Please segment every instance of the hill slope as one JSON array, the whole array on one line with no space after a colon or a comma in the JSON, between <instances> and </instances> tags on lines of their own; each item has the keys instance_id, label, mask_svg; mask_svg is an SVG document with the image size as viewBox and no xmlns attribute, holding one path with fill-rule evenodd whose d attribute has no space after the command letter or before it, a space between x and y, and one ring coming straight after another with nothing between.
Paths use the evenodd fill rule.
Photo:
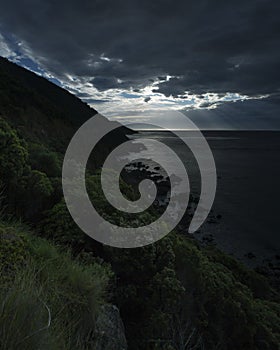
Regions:
<instances>
[{"instance_id":1,"label":"hill slope","mask_svg":"<svg viewBox=\"0 0 280 350\"><path fill-rule=\"evenodd\" d=\"M34 73L11 62L4 58L0 57L0 116L4 117L13 126L23 134L21 135L30 141L43 143L50 145L58 151L63 151L78 127L98 112L92 108L75 96L67 91L44 78L39 76ZM121 141L129 130L122 127L116 135Z\"/></svg>"}]
</instances>

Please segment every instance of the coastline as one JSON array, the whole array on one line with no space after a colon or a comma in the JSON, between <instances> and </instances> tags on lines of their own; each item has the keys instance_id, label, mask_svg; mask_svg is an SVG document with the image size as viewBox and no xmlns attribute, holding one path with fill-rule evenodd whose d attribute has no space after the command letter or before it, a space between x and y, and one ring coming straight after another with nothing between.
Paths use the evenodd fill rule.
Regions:
<instances>
[{"instance_id":1,"label":"coastline","mask_svg":"<svg viewBox=\"0 0 280 350\"><path fill-rule=\"evenodd\" d=\"M225 214L216 209L219 207L216 202L207 219L200 229L192 236L201 246L214 245L220 250L227 254L232 256L243 263L249 268L257 271L269 278L279 289L280 273L280 257L277 252L269 254L262 250L256 249L256 241L251 242L247 239L242 241L235 240L236 247L234 250L231 243L234 239L234 229L230 232L231 227L227 228L226 234L222 231L225 230ZM125 181L134 187L144 178L154 180L157 186L159 194L164 194L168 189L168 181L163 175L162 170L155 166L154 168L151 164L142 160L134 162L129 166L123 174ZM183 219L176 229L186 235L189 222L197 204L199 195L196 193L191 193L188 209ZM208 134L208 142L214 144L214 156L218 151L222 150L218 142L223 142L224 132L222 134L217 131L213 131ZM237 132L227 131L226 133L227 137L226 142L234 142L238 141ZM228 172L226 174L218 172L218 185L226 183ZM240 131L245 140L255 137L256 135L246 131ZM231 153L234 148L226 143L223 147L222 151L230 149ZM138 145L141 144L141 132L133 139L137 140ZM264 135L268 131L257 131L257 135ZM273 134L275 138L279 138L280 132L276 131ZM259 149L263 148L261 144L254 144ZM244 179L234 179L235 183ZM162 138L161 134L156 136ZM163 207L159 208L162 212ZM252 224L257 225L254 221ZM241 146L245 148L243 143ZM141 159L141 152L139 158Z\"/></svg>"}]
</instances>

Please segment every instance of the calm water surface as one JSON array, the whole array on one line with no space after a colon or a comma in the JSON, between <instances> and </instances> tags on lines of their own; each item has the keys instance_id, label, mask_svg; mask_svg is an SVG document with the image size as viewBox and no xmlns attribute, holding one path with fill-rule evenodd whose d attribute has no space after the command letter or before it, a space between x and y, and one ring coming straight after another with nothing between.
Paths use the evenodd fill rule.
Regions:
<instances>
[{"instance_id":1,"label":"calm water surface","mask_svg":"<svg viewBox=\"0 0 280 350\"><path fill-rule=\"evenodd\" d=\"M209 131L204 133L215 158L218 180L216 197L213 207L213 213L223 216L217 224L205 222L199 233L195 233L199 239L206 234L213 234L215 240L219 247L243 260L248 259L243 256L251 251L257 257L246 262L252 265L259 263L263 259L280 254L279 246L280 240L279 222L280 212L280 132L258 131L251 132L243 131ZM146 132L131 136L135 143L141 143L141 138L152 138L165 143L179 155L187 169L191 182L191 191L198 195L200 191L200 175L195 160L181 141L173 135L166 132ZM151 157L159 162L166 156L156 148L151 155L145 150L138 152L139 158ZM175 160L169 159L170 163Z\"/></svg>"}]
</instances>

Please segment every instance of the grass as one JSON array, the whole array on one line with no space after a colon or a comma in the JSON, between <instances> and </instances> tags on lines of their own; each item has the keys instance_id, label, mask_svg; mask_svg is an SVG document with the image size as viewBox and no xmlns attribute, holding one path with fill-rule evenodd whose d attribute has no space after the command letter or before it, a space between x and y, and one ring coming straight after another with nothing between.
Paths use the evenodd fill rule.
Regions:
<instances>
[{"instance_id":1,"label":"grass","mask_svg":"<svg viewBox=\"0 0 280 350\"><path fill-rule=\"evenodd\" d=\"M69 252L63 252L49 242L45 240L20 231L19 227L10 227L2 223L0 227L0 252L6 256L5 261L10 261L9 268L2 262L2 271L0 283L1 290L0 297L0 348L12 350L20 349L25 350L50 349L54 350L73 349L83 350L92 348L95 340L95 322L101 306L105 303L107 286L111 275L110 269L93 262L89 264L85 264L73 259ZM6 245L8 236L14 244ZM24 244L25 250L21 249Z\"/></svg>"},{"instance_id":2,"label":"grass","mask_svg":"<svg viewBox=\"0 0 280 350\"><path fill-rule=\"evenodd\" d=\"M49 329L51 322L51 315L48 307L40 297L44 297L38 288L34 288L34 280L35 276L31 271L27 271L21 276L17 274L13 285L2 289L0 300L0 349L20 349L24 350L35 349L55 349L54 338L50 333Z\"/></svg>"}]
</instances>

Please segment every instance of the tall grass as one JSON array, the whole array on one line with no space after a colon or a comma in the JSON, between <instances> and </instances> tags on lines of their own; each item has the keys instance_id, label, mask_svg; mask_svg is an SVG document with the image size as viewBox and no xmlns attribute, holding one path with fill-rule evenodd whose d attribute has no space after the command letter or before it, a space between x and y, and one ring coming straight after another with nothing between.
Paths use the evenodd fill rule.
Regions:
<instances>
[{"instance_id":1,"label":"tall grass","mask_svg":"<svg viewBox=\"0 0 280 350\"><path fill-rule=\"evenodd\" d=\"M21 275L17 275L12 285L6 287L1 290L0 301L0 348L12 350L15 349L27 350L44 349L54 349L53 340L49 331L49 327L51 322L50 310L41 298L42 296L39 289L34 287L34 275L30 270Z\"/></svg>"},{"instance_id":2,"label":"tall grass","mask_svg":"<svg viewBox=\"0 0 280 350\"><path fill-rule=\"evenodd\" d=\"M28 255L25 265L18 268L12 280L1 278L0 283L1 290L0 295L0 349L19 350L35 350L41 349L78 350L92 349L95 341L95 320L106 297L106 291L110 274L109 269L95 263L86 265L72 259L69 253L60 251L46 240L29 236L26 240Z\"/></svg>"}]
</instances>

